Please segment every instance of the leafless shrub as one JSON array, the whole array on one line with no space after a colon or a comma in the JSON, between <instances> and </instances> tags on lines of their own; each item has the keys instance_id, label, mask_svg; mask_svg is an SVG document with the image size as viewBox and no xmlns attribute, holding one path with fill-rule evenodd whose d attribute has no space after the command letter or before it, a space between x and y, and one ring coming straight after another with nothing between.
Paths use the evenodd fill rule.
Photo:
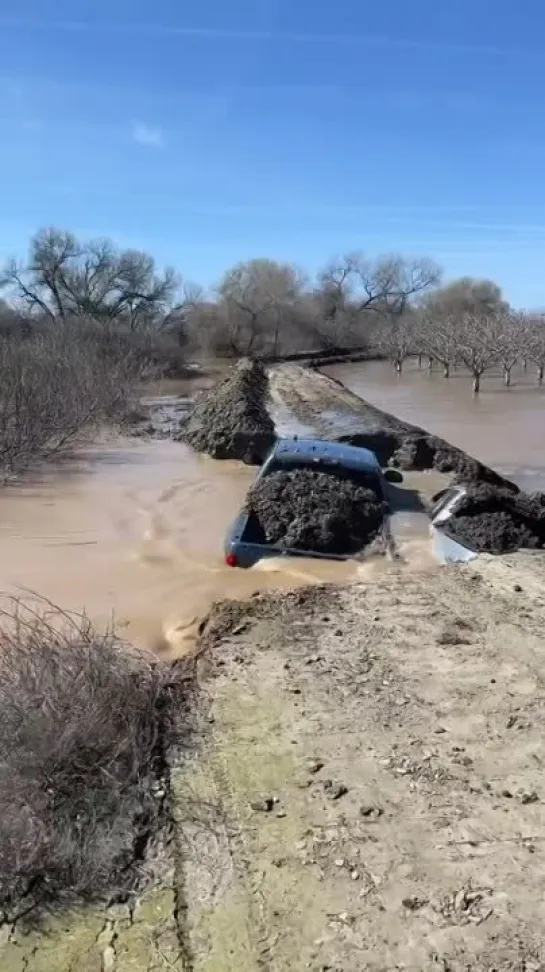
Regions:
<instances>
[{"instance_id":1,"label":"leafless shrub","mask_svg":"<svg viewBox=\"0 0 545 972\"><path fill-rule=\"evenodd\" d=\"M2 616L0 626L0 906L12 921L29 911L84 900L114 899L138 884L137 870L147 844L160 827L166 738L173 727L174 701L178 712L182 711L183 681L172 667L162 666L120 641L113 630L100 635L85 618L70 617L53 608L35 610L31 604L18 604Z\"/></svg>"},{"instance_id":2,"label":"leafless shrub","mask_svg":"<svg viewBox=\"0 0 545 972\"><path fill-rule=\"evenodd\" d=\"M120 418L124 415L137 374L137 363L126 350L107 342L105 333L58 323L58 328L49 326L24 340L0 336L0 470L4 477L17 472L32 463L58 454L73 446L82 434L90 432L106 419Z\"/></svg>"}]
</instances>

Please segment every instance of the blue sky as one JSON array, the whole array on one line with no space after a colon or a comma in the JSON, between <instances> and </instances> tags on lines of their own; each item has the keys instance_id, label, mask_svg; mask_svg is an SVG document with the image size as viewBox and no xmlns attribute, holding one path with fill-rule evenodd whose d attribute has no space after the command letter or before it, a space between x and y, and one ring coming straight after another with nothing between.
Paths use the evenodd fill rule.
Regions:
<instances>
[{"instance_id":1,"label":"blue sky","mask_svg":"<svg viewBox=\"0 0 545 972\"><path fill-rule=\"evenodd\" d=\"M65 226L84 236L111 236L121 244L150 250L161 263L175 264L186 277L210 284L231 263L258 255L294 261L312 271L329 257L352 249L434 256L449 275L470 274L498 279L510 299L526 306L545 305L545 70L545 12L539 0L389 0L383 3L361 0L205 0L192 4L178 0L2 0L0 11L0 181L0 256L23 253L30 234L41 225Z\"/></svg>"}]
</instances>

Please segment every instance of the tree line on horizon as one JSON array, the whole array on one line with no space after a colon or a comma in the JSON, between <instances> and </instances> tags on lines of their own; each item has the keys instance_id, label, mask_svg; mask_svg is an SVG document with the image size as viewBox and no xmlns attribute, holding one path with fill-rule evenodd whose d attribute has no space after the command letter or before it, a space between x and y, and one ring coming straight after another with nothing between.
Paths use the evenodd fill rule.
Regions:
<instances>
[{"instance_id":1,"label":"tree line on horizon","mask_svg":"<svg viewBox=\"0 0 545 972\"><path fill-rule=\"evenodd\" d=\"M164 374L178 374L191 355L233 358L248 355L274 360L299 352L322 353L340 357L356 352L389 359L400 374L407 356L426 355L430 365L439 364L446 379L456 367L466 368L472 376L474 392L479 392L482 374L499 365L508 386L516 362L534 365L540 385L545 371L545 315L511 308L495 281L466 277L444 283L440 267L430 258L409 259L398 254L369 258L355 252L327 262L313 280L295 265L263 258L244 261L227 270L215 287L208 292L198 284L187 282L171 267L160 271L150 253L119 249L110 239L82 241L70 232L46 227L31 237L27 261L8 260L0 276L0 337L13 340L47 332L51 325L80 328L100 343L103 359L124 354Z\"/></svg>"}]
</instances>

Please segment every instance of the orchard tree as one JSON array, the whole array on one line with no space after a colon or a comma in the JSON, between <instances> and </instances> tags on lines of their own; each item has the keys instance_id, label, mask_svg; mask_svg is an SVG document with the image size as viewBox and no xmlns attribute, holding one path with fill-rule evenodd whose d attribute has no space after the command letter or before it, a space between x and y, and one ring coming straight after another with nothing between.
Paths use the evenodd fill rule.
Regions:
<instances>
[{"instance_id":1,"label":"orchard tree","mask_svg":"<svg viewBox=\"0 0 545 972\"><path fill-rule=\"evenodd\" d=\"M537 379L539 386L543 385L545 369L545 317L542 315L525 315L525 328L526 332L525 345L526 354L527 358L535 364L537 371Z\"/></svg>"},{"instance_id":2,"label":"orchard tree","mask_svg":"<svg viewBox=\"0 0 545 972\"><path fill-rule=\"evenodd\" d=\"M417 332L415 315L409 309L402 314L391 314L383 319L378 342L379 351L393 362L396 373L401 375L405 359L414 351Z\"/></svg>"},{"instance_id":3,"label":"orchard tree","mask_svg":"<svg viewBox=\"0 0 545 972\"><path fill-rule=\"evenodd\" d=\"M497 348L498 352L498 359L502 367L504 384L507 388L511 386L511 373L514 366L525 352L528 338L528 331L524 315L511 311L499 315L498 322Z\"/></svg>"},{"instance_id":4,"label":"orchard tree","mask_svg":"<svg viewBox=\"0 0 545 972\"><path fill-rule=\"evenodd\" d=\"M444 378L449 378L451 370L458 358L460 338L459 334L460 324L460 318L451 312L438 310L435 312L426 307L419 312L417 320L418 346L427 354L431 366L431 362L436 361L442 366Z\"/></svg>"},{"instance_id":5,"label":"orchard tree","mask_svg":"<svg viewBox=\"0 0 545 972\"><path fill-rule=\"evenodd\" d=\"M501 315L494 313L474 313L466 312L461 316L459 330L459 355L460 359L470 372L473 378L473 388L474 394L479 394L482 375L497 363L499 358L499 337L501 330Z\"/></svg>"}]
</instances>

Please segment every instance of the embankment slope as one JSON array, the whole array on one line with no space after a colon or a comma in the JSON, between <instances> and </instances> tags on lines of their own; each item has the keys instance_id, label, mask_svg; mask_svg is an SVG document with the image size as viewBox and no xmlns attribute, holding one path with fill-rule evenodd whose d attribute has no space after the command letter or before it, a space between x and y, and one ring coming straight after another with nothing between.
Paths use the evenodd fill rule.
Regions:
<instances>
[{"instance_id":1,"label":"embankment slope","mask_svg":"<svg viewBox=\"0 0 545 972\"><path fill-rule=\"evenodd\" d=\"M204 633L202 667L210 698L203 719L203 746L189 773L177 775L178 806L201 809L185 827L183 885L186 890L186 927L193 972L302 972L307 969L352 972L412 969L422 972L542 969L540 951L545 912L542 890L545 862L542 736L545 726L544 646L543 642L545 565L542 555L516 555L499 562L484 558L477 568L444 568L425 578L395 571L378 581L341 590L328 588L255 598L248 606L226 602L213 611Z\"/></svg>"}]
</instances>

